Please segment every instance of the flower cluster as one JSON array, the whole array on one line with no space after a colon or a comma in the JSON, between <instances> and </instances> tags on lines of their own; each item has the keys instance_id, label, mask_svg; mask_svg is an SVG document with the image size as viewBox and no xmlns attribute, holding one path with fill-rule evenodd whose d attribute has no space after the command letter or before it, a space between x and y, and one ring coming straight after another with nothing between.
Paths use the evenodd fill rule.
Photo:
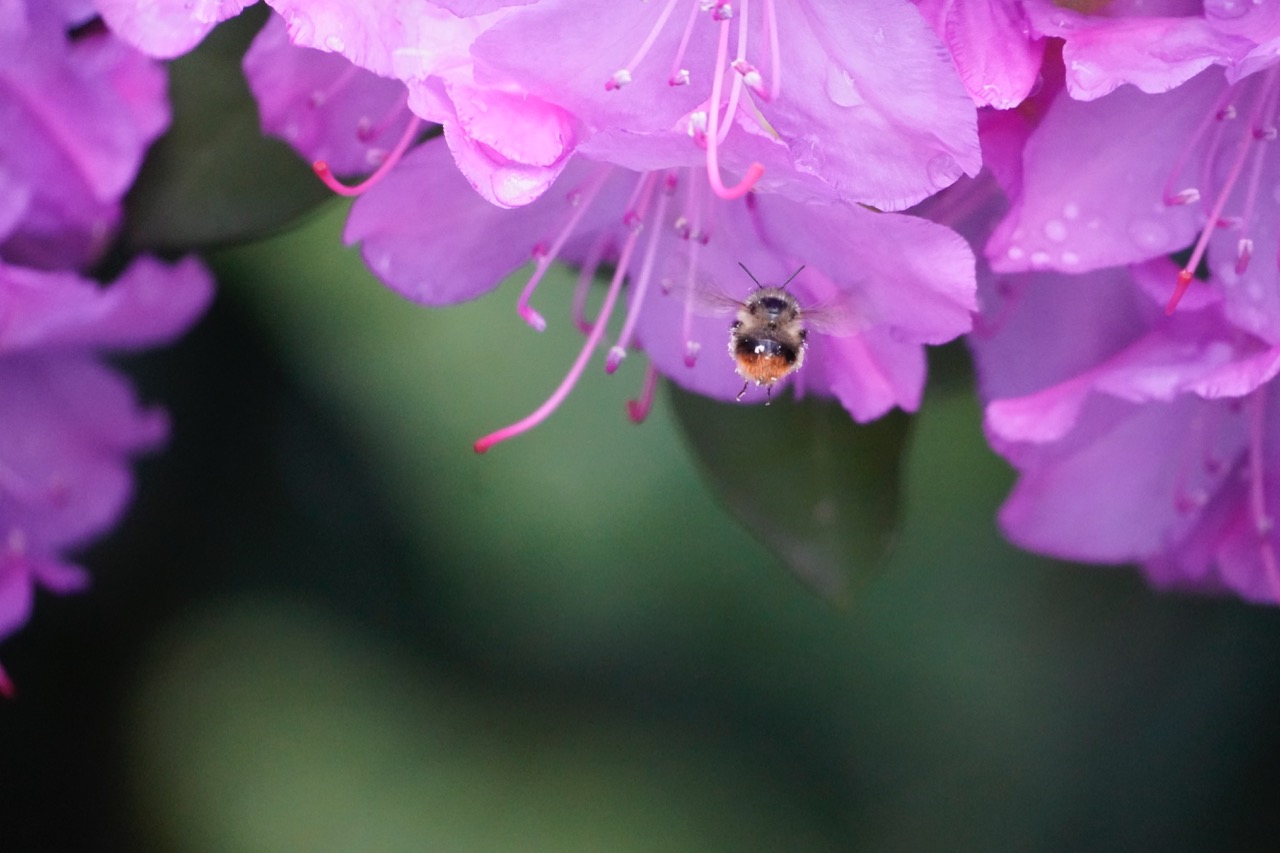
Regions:
<instances>
[{"instance_id":1,"label":"flower cluster","mask_svg":"<svg viewBox=\"0 0 1280 853\"><path fill-rule=\"evenodd\" d=\"M533 268L515 313L536 330L549 323L535 308L537 288L551 262L566 261L582 270L575 318L586 342L562 383L534 413L476 442L480 452L544 420L601 349L607 372L638 348L649 358L649 378L631 413L642 418L657 375L713 398L767 401L776 384L835 398L860 422L920 404L925 347L970 333L992 446L1018 468L1020 480L1000 516L1008 536L1027 547L1072 559L1140 563L1157 584L1232 591L1253 601L1280 601L1274 522L1280 466L1280 390L1269 389L1280 362L1280 158L1273 153L1280 99L1280 13L1275 2L1150 0L857 0L663 0L593 4L583 0L267 0L274 13L244 60L266 131L291 143L336 191L357 196L346 231L376 275L408 299L435 306L475 298L527 263ZM116 32L153 56L177 56L246 4L240 0L100 0L101 15ZM757 319L739 266L768 283L794 278ZM596 315L586 317L586 289L599 274L609 281ZM738 309L725 359L726 319L714 317L713 302ZM334 176L369 175L354 187Z\"/></svg>"},{"instance_id":2,"label":"flower cluster","mask_svg":"<svg viewBox=\"0 0 1280 853\"><path fill-rule=\"evenodd\" d=\"M163 412L139 405L127 380L101 362L101 351L147 347L165 342L183 332L201 313L212 295L210 277L193 259L171 266L139 257L105 288L80 274L104 253L121 221L121 199L131 184L148 146L167 126L169 117L163 68L110 34L85 3L43 2L7 3L0 18L0 125L0 316L0 639L26 623L37 585L59 593L84 587L88 576L64 555L114 526L128 502L131 489L130 458L163 442L168 428ZM13 691L8 677L0 669L0 694Z\"/></svg>"}]
</instances>

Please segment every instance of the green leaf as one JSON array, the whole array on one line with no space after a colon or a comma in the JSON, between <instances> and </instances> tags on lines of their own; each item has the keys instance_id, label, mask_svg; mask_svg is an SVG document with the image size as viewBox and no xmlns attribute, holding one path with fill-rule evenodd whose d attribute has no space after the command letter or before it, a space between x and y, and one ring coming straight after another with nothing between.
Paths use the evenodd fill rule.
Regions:
<instances>
[{"instance_id":1,"label":"green leaf","mask_svg":"<svg viewBox=\"0 0 1280 853\"><path fill-rule=\"evenodd\" d=\"M785 396L766 406L721 403L670 387L674 411L705 474L729 510L769 548L781 557L797 577L825 598L841 605L880 569L894 541L900 512L900 481L910 419L898 411L868 425L858 425L838 403L811 397L799 401Z\"/></svg>"},{"instance_id":2,"label":"green leaf","mask_svg":"<svg viewBox=\"0 0 1280 853\"><path fill-rule=\"evenodd\" d=\"M332 196L302 159L283 142L262 136L255 100L248 91L241 69L241 58L265 16L252 10L216 28L198 49L170 64L170 94L174 112L172 128L154 145L126 202L126 242L131 249L177 252L264 237L279 230Z\"/></svg>"}]
</instances>

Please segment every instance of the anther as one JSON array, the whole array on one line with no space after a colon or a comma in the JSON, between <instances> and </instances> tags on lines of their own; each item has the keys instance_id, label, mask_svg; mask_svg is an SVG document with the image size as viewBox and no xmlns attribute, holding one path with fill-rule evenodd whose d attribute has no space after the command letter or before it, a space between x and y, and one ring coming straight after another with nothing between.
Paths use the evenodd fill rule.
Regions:
<instances>
[{"instance_id":1,"label":"anther","mask_svg":"<svg viewBox=\"0 0 1280 853\"><path fill-rule=\"evenodd\" d=\"M1190 187L1181 190L1172 195L1166 195L1164 199L1165 204L1169 206L1178 206L1191 204L1200 201L1201 197L1201 192L1196 188Z\"/></svg>"},{"instance_id":2,"label":"anther","mask_svg":"<svg viewBox=\"0 0 1280 853\"><path fill-rule=\"evenodd\" d=\"M617 71L607 80L604 86L606 91L614 91L633 81L631 72L624 68Z\"/></svg>"},{"instance_id":3,"label":"anther","mask_svg":"<svg viewBox=\"0 0 1280 853\"><path fill-rule=\"evenodd\" d=\"M655 396L657 381L657 372L651 362L647 367L645 377L640 396L636 399L628 400L626 405L628 416L633 423L639 424L643 422L651 409Z\"/></svg>"},{"instance_id":4,"label":"anther","mask_svg":"<svg viewBox=\"0 0 1280 853\"><path fill-rule=\"evenodd\" d=\"M1235 273L1242 276L1246 271L1252 256L1254 245L1252 239L1248 238L1242 238L1238 241L1237 248L1237 260L1235 266Z\"/></svg>"}]
</instances>

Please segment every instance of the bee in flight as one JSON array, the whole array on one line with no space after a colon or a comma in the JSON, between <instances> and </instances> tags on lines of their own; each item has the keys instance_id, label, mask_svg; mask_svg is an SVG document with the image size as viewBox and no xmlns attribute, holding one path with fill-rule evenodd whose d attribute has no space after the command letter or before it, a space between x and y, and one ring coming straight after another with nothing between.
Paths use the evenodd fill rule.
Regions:
<instances>
[{"instance_id":1,"label":"bee in flight","mask_svg":"<svg viewBox=\"0 0 1280 853\"><path fill-rule=\"evenodd\" d=\"M737 373L745 381L736 398L741 401L752 384L766 389L766 406L774 386L799 370L804 363L811 331L826 336L843 337L857 334L868 326L867 312L855 303L852 294L840 293L819 303L806 302L803 306L800 299L787 288L806 267L802 265L779 286L763 285L743 263L738 263L756 286L744 299L728 293L715 282L700 279L684 285L678 270L663 283L665 293L683 292L696 313L712 316L732 316L728 348Z\"/></svg>"},{"instance_id":2,"label":"bee in flight","mask_svg":"<svg viewBox=\"0 0 1280 853\"><path fill-rule=\"evenodd\" d=\"M745 381L736 399L741 400L752 383L765 388L768 395L776 383L800 369L803 364L808 334L804 313L796 297L785 288L804 269L803 265L780 286L763 286L742 262L738 263L757 286L737 308L736 317L730 326L729 353L735 362L737 372Z\"/></svg>"}]
</instances>

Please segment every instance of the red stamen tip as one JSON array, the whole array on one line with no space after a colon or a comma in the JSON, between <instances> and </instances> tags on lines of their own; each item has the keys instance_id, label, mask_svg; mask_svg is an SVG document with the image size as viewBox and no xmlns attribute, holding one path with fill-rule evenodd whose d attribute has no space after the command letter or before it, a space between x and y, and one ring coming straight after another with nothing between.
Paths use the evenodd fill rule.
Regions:
<instances>
[{"instance_id":1,"label":"red stamen tip","mask_svg":"<svg viewBox=\"0 0 1280 853\"><path fill-rule=\"evenodd\" d=\"M1191 270L1187 269L1183 269L1178 272L1175 290L1166 306L1165 311L1166 315L1172 315L1177 305L1185 293L1193 279L1193 274Z\"/></svg>"}]
</instances>

